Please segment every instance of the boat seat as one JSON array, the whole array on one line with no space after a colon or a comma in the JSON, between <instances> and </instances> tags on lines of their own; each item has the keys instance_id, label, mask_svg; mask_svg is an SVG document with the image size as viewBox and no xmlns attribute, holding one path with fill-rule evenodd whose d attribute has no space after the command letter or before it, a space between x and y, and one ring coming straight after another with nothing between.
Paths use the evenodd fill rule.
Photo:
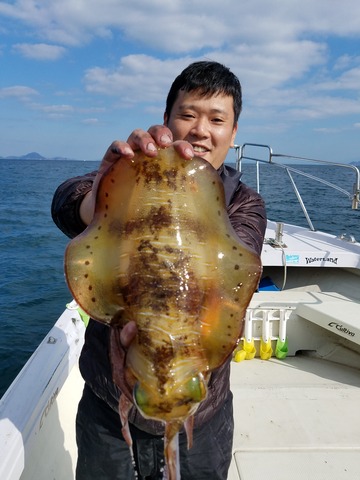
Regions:
<instances>
[{"instance_id":1,"label":"boat seat","mask_svg":"<svg viewBox=\"0 0 360 480\"><path fill-rule=\"evenodd\" d=\"M353 300L331 292L323 292L321 293L313 292L311 302L302 302L297 305L295 313L303 318L324 328L350 341L360 345L360 304Z\"/></svg>"}]
</instances>

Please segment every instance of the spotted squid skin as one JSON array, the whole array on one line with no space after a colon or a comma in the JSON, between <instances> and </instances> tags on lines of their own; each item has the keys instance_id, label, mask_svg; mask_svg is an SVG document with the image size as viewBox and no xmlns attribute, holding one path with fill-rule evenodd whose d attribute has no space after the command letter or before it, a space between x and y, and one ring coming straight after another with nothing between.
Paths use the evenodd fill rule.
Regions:
<instances>
[{"instance_id":1,"label":"spotted squid skin","mask_svg":"<svg viewBox=\"0 0 360 480\"><path fill-rule=\"evenodd\" d=\"M233 351L241 334L246 308L257 286L261 271L260 257L241 242L232 227L226 211L223 187L220 177L210 164L199 158L188 160L181 158L173 148L160 149L156 158L149 158L138 152L133 159L122 159L113 165L103 177L98 190L94 219L85 231L69 243L65 256L65 273L69 288L80 307L93 318L110 326L121 326L132 319L137 323L138 335L128 351L126 373L128 381L134 388L134 401L144 416L169 423L173 422L181 424L193 413L206 395L206 387L211 371L219 367Z\"/></svg>"}]
</instances>

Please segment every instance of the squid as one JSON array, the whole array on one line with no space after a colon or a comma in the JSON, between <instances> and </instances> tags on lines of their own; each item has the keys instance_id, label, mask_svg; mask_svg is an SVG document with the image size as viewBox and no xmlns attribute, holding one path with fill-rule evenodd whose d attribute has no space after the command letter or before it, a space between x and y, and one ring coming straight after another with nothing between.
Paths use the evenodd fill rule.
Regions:
<instances>
[{"instance_id":1,"label":"squid","mask_svg":"<svg viewBox=\"0 0 360 480\"><path fill-rule=\"evenodd\" d=\"M145 418L156 420L164 424L164 453L167 475L170 480L179 479L179 462L176 444L177 434L184 425L191 448L193 416L207 394L207 386L212 372L223 364L231 355L241 336L246 309L258 284L261 273L261 262L259 256L239 239L230 222L226 209L223 185L218 173L206 160L196 157L186 161L173 148L160 149L154 159L138 151L133 159L122 158L108 169L100 181L93 220L83 233L70 241L65 251L65 275L69 289L80 307L92 318L113 328L122 328L127 322L135 321L137 333L126 354L124 375L132 393L132 398L120 395L119 409L125 438L131 446L127 415L130 407L134 405Z\"/></svg>"}]
</instances>

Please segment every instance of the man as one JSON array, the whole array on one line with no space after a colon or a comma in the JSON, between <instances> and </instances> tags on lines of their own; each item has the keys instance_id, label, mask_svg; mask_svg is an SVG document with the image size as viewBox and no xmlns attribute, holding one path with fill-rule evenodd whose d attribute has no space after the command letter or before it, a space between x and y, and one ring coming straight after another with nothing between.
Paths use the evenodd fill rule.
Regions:
<instances>
[{"instance_id":1,"label":"man","mask_svg":"<svg viewBox=\"0 0 360 480\"><path fill-rule=\"evenodd\" d=\"M167 99L163 125L152 126L148 131L134 130L126 142L116 140L108 149L97 172L68 180L57 189L52 204L52 213L55 223L71 238L79 233L90 223L93 216L97 187L101 177L111 164L125 158L132 158L135 150L141 150L151 157L157 156L157 146L166 147L173 143L179 154L188 159L196 155L202 157L216 168L224 184L228 215L233 226L240 239L257 253L261 252L266 223L265 206L260 196L240 181L240 173L224 165L227 153L234 141L242 105L241 88L239 80L229 69L218 63L205 61L191 64L176 78L171 87ZM86 330L85 343L80 360L80 368L85 381L84 393L79 405L77 420L78 461L77 468L77 480L134 479L134 468L140 479L162 479L163 459L163 426L158 422L145 420L134 407L130 413L130 429L134 444L135 467L132 463L128 447L122 436L118 410L119 394L128 387L113 380L109 356L110 335L118 350L119 358L124 358L128 347L136 332L136 326L131 322L116 336L111 335L108 327L91 320ZM211 375L206 398L196 412L193 436L193 447L188 451L184 431L179 434L181 480L208 479L226 479L231 457L233 429L232 396L229 383L230 359Z\"/></svg>"}]
</instances>

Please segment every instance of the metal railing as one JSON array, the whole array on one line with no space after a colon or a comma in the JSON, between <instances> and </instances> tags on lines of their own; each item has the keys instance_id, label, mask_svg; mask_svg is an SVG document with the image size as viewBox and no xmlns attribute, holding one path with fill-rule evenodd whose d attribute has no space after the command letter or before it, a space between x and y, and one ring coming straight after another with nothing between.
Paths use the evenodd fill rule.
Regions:
<instances>
[{"instance_id":1,"label":"metal railing","mask_svg":"<svg viewBox=\"0 0 360 480\"><path fill-rule=\"evenodd\" d=\"M261 193L260 188L260 164L267 164L277 168L283 169L289 177L292 187L306 219L310 229L314 231L315 229L309 215L301 195L293 177L294 173L325 185L338 191L348 197L351 202L352 209L358 209L360 201L360 171L356 166L349 164L338 163L304 157L282 154L278 154L273 152L270 146L262 144L248 143L234 146L236 154L236 170L241 171L243 159L255 162L256 166L256 188L258 193ZM338 185L289 165L277 162L277 160L285 160L288 162L298 161L329 165L347 169L351 169L354 173L355 179L352 193L346 190ZM259 157L248 154L246 151L250 149L260 149Z\"/></svg>"}]
</instances>

